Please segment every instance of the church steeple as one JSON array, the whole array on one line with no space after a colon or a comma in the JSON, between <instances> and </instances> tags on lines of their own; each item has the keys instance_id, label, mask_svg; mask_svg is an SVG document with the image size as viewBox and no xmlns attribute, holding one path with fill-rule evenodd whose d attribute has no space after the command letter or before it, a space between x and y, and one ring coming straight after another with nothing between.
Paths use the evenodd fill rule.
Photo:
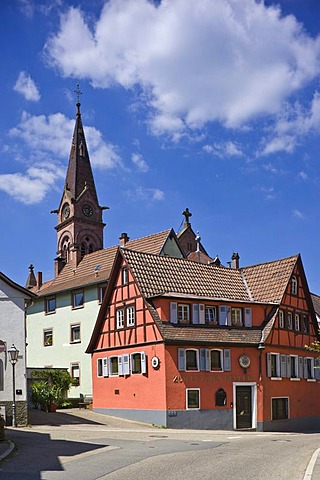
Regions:
<instances>
[{"instance_id":1,"label":"church steeple","mask_svg":"<svg viewBox=\"0 0 320 480\"><path fill-rule=\"evenodd\" d=\"M55 275L59 274L65 264L69 263L75 268L82 259L84 255L103 248L103 229L105 225L102 220L102 210L108 207L100 207L98 201L94 180L81 117L79 97L81 93L78 84L76 92L78 99L75 126L72 140L69 160L64 189L59 208L53 212L58 214L58 223L55 228L57 232L57 255L55 267Z\"/></svg>"}]
</instances>

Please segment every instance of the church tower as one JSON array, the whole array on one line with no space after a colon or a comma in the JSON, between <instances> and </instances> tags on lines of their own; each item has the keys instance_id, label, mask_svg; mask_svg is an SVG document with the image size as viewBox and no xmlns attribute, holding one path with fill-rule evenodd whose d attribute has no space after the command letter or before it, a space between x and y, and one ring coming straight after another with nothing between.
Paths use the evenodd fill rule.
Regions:
<instances>
[{"instance_id":1,"label":"church tower","mask_svg":"<svg viewBox=\"0 0 320 480\"><path fill-rule=\"evenodd\" d=\"M51 213L57 213L58 219L58 223L55 228L57 232L57 257L55 260L55 277L59 274L64 266L69 263L75 269L85 254L90 253L103 248L103 230L105 225L102 220L102 212L106 207L100 207L98 201L94 180L85 138L81 117L79 97L81 93L78 85L76 92L78 96L76 119L64 189L60 203L59 208Z\"/></svg>"}]
</instances>

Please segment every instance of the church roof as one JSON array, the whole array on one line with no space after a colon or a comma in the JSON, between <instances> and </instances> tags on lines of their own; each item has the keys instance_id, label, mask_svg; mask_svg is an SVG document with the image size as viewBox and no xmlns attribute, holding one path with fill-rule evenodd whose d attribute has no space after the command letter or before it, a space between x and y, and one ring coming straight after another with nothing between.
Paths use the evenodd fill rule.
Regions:
<instances>
[{"instance_id":1,"label":"church roof","mask_svg":"<svg viewBox=\"0 0 320 480\"><path fill-rule=\"evenodd\" d=\"M98 203L93 174L92 171L82 122L80 108L80 104L78 101L77 106L76 121L72 141L68 167L67 171L65 187L70 193L73 198L77 199L82 192L84 191L85 187L90 188L90 191L97 203Z\"/></svg>"},{"instance_id":2,"label":"church roof","mask_svg":"<svg viewBox=\"0 0 320 480\"><path fill-rule=\"evenodd\" d=\"M111 246L85 255L76 268L70 264L66 264L65 266L57 277L44 283L39 290L36 286L31 290L41 296L51 295L60 291L83 287L87 285L99 284L107 281L119 246ZM161 254L165 243L172 232L172 228L167 230L134 240L129 240L125 246L133 250L144 251L157 255Z\"/></svg>"}]
</instances>

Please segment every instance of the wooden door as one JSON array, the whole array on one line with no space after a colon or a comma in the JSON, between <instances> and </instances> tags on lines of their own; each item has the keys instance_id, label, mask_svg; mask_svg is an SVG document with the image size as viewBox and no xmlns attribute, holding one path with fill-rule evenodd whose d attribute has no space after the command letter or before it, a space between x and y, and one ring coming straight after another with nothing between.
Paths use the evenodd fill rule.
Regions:
<instances>
[{"instance_id":1,"label":"wooden door","mask_svg":"<svg viewBox=\"0 0 320 480\"><path fill-rule=\"evenodd\" d=\"M252 428L252 386L236 386L236 429Z\"/></svg>"}]
</instances>

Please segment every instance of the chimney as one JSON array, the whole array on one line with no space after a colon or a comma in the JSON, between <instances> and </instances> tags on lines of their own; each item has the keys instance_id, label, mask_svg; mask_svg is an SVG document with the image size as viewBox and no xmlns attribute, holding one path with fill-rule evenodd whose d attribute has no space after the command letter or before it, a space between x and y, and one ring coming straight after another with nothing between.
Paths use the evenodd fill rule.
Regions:
<instances>
[{"instance_id":1,"label":"chimney","mask_svg":"<svg viewBox=\"0 0 320 480\"><path fill-rule=\"evenodd\" d=\"M123 232L119 238L120 242L120 247L124 247L129 240L130 239L127 234L126 232Z\"/></svg>"},{"instance_id":2,"label":"chimney","mask_svg":"<svg viewBox=\"0 0 320 480\"><path fill-rule=\"evenodd\" d=\"M37 272L37 276L36 278L37 284L37 288L40 289L42 285L42 272L38 271L40 272Z\"/></svg>"},{"instance_id":3,"label":"chimney","mask_svg":"<svg viewBox=\"0 0 320 480\"><path fill-rule=\"evenodd\" d=\"M236 252L234 252L231 259L232 259L232 269L239 269L239 260L240 258L238 253Z\"/></svg>"}]
</instances>

